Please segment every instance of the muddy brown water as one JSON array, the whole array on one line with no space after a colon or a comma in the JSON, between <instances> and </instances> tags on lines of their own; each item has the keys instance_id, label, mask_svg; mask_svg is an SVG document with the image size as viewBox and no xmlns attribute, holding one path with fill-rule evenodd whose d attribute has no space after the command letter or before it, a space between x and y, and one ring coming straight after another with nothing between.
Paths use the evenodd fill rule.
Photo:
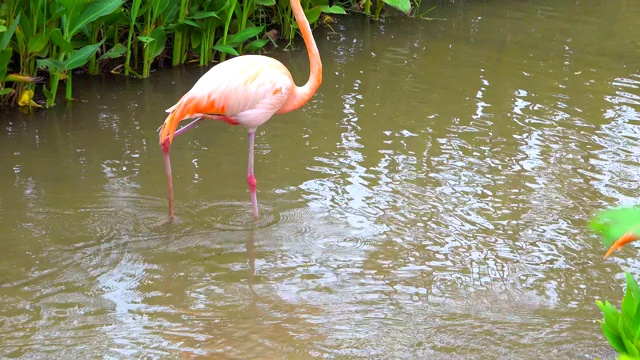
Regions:
<instances>
[{"instance_id":1,"label":"muddy brown water","mask_svg":"<svg viewBox=\"0 0 640 360\"><path fill-rule=\"evenodd\" d=\"M4 358L148 358L276 358L465 359L614 358L614 354L599 331L596 298L620 302L624 270L640 275L639 249L632 245L603 262L604 247L587 227L588 218L600 208L637 202L640 177L640 35L638 2L620 1L541 1L465 2L436 9L423 21L390 16L377 23L354 17L314 31L325 67L322 89L303 110L274 118L257 132L256 173L261 216L254 225L246 182L246 131L220 123L206 123L175 141L172 150L177 219L167 225L166 181L156 134L165 112L207 70L194 67L159 70L143 81L107 76L74 78L75 102L27 115L12 110L0 113L0 356ZM307 77L308 65L304 52L273 50L268 53L288 66L299 84Z\"/></svg>"}]
</instances>

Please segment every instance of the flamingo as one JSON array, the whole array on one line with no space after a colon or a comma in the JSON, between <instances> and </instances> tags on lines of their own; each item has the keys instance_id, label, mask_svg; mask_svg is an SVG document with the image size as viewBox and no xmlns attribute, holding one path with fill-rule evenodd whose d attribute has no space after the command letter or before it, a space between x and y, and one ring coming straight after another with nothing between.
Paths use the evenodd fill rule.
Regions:
<instances>
[{"instance_id":1,"label":"flamingo","mask_svg":"<svg viewBox=\"0 0 640 360\"><path fill-rule=\"evenodd\" d=\"M160 143L163 153L169 193L169 219L174 220L173 189L169 150L174 137L182 134L192 128L203 119L223 121L229 124L243 126L248 130L249 142L247 181L249 187L254 219L258 220L258 205L256 192L257 182L254 173L254 141L257 127L265 123L275 114L284 114L295 110L305 105L316 92L322 81L322 66L320 56L308 22L299 0L291 0L290 5L304 41L310 62L310 74L307 82L302 86L296 86L288 69L280 62L270 57L257 55L244 55L223 62L215 66L202 76L188 92L174 105L166 110L169 114L160 130ZM188 119L195 120L177 130L179 122ZM333 6L333 0L329 0L329 6Z\"/></svg>"}]
</instances>

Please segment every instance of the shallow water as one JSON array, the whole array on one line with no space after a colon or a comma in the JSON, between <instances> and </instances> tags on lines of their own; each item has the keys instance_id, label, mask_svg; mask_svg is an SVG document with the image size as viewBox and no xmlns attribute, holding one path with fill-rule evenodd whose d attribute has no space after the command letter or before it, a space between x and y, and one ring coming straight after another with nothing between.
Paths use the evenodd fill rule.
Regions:
<instances>
[{"instance_id":1,"label":"shallow water","mask_svg":"<svg viewBox=\"0 0 640 360\"><path fill-rule=\"evenodd\" d=\"M207 70L193 67L160 70L144 81L108 76L73 79L76 102L26 116L16 111L0 113L0 248L0 356L7 358L325 358L538 359L614 358L595 321L601 318L595 299L621 299L624 269L640 275L637 247L632 245L603 262L604 248L586 226L590 216L603 207L636 202L640 168L640 93L638 3L622 0L605 2L515 1L449 4L428 14L431 20L412 20L392 15L377 23L354 17L314 31L324 63L324 82L318 94L300 111L276 117L257 131L256 171L261 216L254 225L246 183L246 131L220 123L206 123L175 141L172 150L177 219L167 224L166 181L156 134L165 112ZM299 83L308 75L305 52L274 50L267 53L286 64Z\"/></svg>"}]
</instances>

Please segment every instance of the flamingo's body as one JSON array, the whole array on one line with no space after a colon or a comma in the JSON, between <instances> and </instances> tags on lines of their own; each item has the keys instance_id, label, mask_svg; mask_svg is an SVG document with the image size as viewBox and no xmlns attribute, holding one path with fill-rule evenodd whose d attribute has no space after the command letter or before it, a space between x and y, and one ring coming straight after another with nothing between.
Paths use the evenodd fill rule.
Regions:
<instances>
[{"instance_id":1,"label":"flamingo's body","mask_svg":"<svg viewBox=\"0 0 640 360\"><path fill-rule=\"evenodd\" d=\"M253 153L255 129L266 122L276 113L280 114L292 111L304 105L315 93L322 81L322 67L319 54L307 20L298 0L291 0L291 7L305 42L310 61L310 74L308 82L302 87L296 86L287 68L280 62L270 57L255 55L239 56L216 65L198 80L191 90L184 95L176 104L167 110L169 114L160 131L160 142L164 154L169 190L169 217L174 218L171 168L169 157L169 149L175 135L179 135L191 128L202 119L218 120L247 128L249 132L249 161L247 180L250 190L254 216L258 216L256 189L256 182L253 172ZM179 121L196 118L193 122L177 130Z\"/></svg>"}]
</instances>

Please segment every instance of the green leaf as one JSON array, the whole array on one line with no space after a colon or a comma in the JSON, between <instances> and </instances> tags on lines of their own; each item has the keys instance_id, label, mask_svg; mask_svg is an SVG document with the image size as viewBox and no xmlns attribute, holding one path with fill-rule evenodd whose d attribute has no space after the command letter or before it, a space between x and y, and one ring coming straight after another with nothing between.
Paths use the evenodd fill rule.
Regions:
<instances>
[{"instance_id":1,"label":"green leaf","mask_svg":"<svg viewBox=\"0 0 640 360\"><path fill-rule=\"evenodd\" d=\"M202 27L197 23L191 20L187 19L182 19L184 20L180 20L179 23L185 24L193 27L200 28Z\"/></svg>"},{"instance_id":2,"label":"green leaf","mask_svg":"<svg viewBox=\"0 0 640 360\"><path fill-rule=\"evenodd\" d=\"M383 0L384 2L385 3L405 13L406 14L408 14L411 8L410 0Z\"/></svg>"},{"instance_id":3,"label":"green leaf","mask_svg":"<svg viewBox=\"0 0 640 360\"><path fill-rule=\"evenodd\" d=\"M170 23L173 23L180 9L180 0L171 0L167 1L169 4L162 14L163 24L166 25Z\"/></svg>"},{"instance_id":4,"label":"green leaf","mask_svg":"<svg viewBox=\"0 0 640 360\"><path fill-rule=\"evenodd\" d=\"M636 304L640 303L640 288L638 284L631 274L625 271L625 275L627 283L627 288L629 289L630 287L633 296L635 300Z\"/></svg>"},{"instance_id":5,"label":"green leaf","mask_svg":"<svg viewBox=\"0 0 640 360\"><path fill-rule=\"evenodd\" d=\"M624 338L622 338L622 340L625 346L627 355L631 357L632 358L636 359L640 358L640 354L632 342Z\"/></svg>"},{"instance_id":6,"label":"green leaf","mask_svg":"<svg viewBox=\"0 0 640 360\"><path fill-rule=\"evenodd\" d=\"M70 11L74 6L81 6L91 1L92 0L59 0L57 1Z\"/></svg>"},{"instance_id":7,"label":"green leaf","mask_svg":"<svg viewBox=\"0 0 640 360\"><path fill-rule=\"evenodd\" d=\"M346 13L345 9L340 6L336 5L330 7L327 5L321 5L320 8L323 13L332 14L337 14L346 15Z\"/></svg>"},{"instance_id":8,"label":"green leaf","mask_svg":"<svg viewBox=\"0 0 640 360\"><path fill-rule=\"evenodd\" d=\"M93 54L95 54L98 49L103 43L104 39L98 43L90 45L87 45L75 51L68 59L64 61L65 67L68 70L72 70L80 67L86 64L86 63Z\"/></svg>"},{"instance_id":9,"label":"green leaf","mask_svg":"<svg viewBox=\"0 0 640 360\"><path fill-rule=\"evenodd\" d=\"M250 38L255 37L263 31L264 27L260 26L261 27L256 27L246 28L234 34L231 38L227 40L227 44L234 46L235 44L239 45L241 44Z\"/></svg>"},{"instance_id":10,"label":"green leaf","mask_svg":"<svg viewBox=\"0 0 640 360\"><path fill-rule=\"evenodd\" d=\"M12 53L12 49L5 49L1 51L0 52L0 82L4 81L8 67L9 61L10 63Z\"/></svg>"},{"instance_id":11,"label":"green leaf","mask_svg":"<svg viewBox=\"0 0 640 360\"><path fill-rule=\"evenodd\" d=\"M629 231L633 231L640 236L640 208L633 206L631 207L624 207L606 210L596 215L590 222L590 226L595 232L600 234L604 245L609 246L616 240Z\"/></svg>"},{"instance_id":12,"label":"green leaf","mask_svg":"<svg viewBox=\"0 0 640 360\"><path fill-rule=\"evenodd\" d=\"M82 12L77 18L73 19L74 23L70 26L69 35L72 36L74 35L88 24L103 16L108 15L119 9L124 2L124 0L97 0L91 2Z\"/></svg>"},{"instance_id":13,"label":"green leaf","mask_svg":"<svg viewBox=\"0 0 640 360\"><path fill-rule=\"evenodd\" d=\"M605 309L605 305L599 300L596 300L596 303L597 305L604 314Z\"/></svg>"},{"instance_id":14,"label":"green leaf","mask_svg":"<svg viewBox=\"0 0 640 360\"><path fill-rule=\"evenodd\" d=\"M604 323L601 323L601 328L604 335L610 345L620 353L626 353L626 347L622 339L618 334L613 332L607 327L606 327Z\"/></svg>"},{"instance_id":15,"label":"green leaf","mask_svg":"<svg viewBox=\"0 0 640 360\"><path fill-rule=\"evenodd\" d=\"M138 15L142 2L142 0L133 0L133 3L131 4L130 13L129 19L132 26L135 25L135 19L137 19Z\"/></svg>"},{"instance_id":16,"label":"green leaf","mask_svg":"<svg viewBox=\"0 0 640 360\"><path fill-rule=\"evenodd\" d=\"M164 27L161 26L156 28L152 31L151 36L154 41L147 45L149 48L149 56L154 59L164 50L166 42L166 35L164 31Z\"/></svg>"},{"instance_id":17,"label":"green leaf","mask_svg":"<svg viewBox=\"0 0 640 360\"><path fill-rule=\"evenodd\" d=\"M276 2L275 0L256 0L256 4L258 5L265 6L273 6L277 3Z\"/></svg>"},{"instance_id":18,"label":"green leaf","mask_svg":"<svg viewBox=\"0 0 640 360\"><path fill-rule=\"evenodd\" d=\"M218 51L222 53L231 54L229 55L239 56L239 53L232 47L228 45L220 44L216 44L218 45L213 46L213 49Z\"/></svg>"},{"instance_id":19,"label":"green leaf","mask_svg":"<svg viewBox=\"0 0 640 360\"><path fill-rule=\"evenodd\" d=\"M246 45L245 49L249 51L253 51L257 50L261 48L269 42L269 40L265 39L259 39L251 42Z\"/></svg>"},{"instance_id":20,"label":"green leaf","mask_svg":"<svg viewBox=\"0 0 640 360\"><path fill-rule=\"evenodd\" d=\"M636 315L632 318L632 322L633 328L632 330L634 335L634 339L640 339L640 305L639 303L636 309L635 314Z\"/></svg>"},{"instance_id":21,"label":"green leaf","mask_svg":"<svg viewBox=\"0 0 640 360\"><path fill-rule=\"evenodd\" d=\"M32 35L33 25L31 21L29 16L22 16L20 19L18 30L22 30L22 31L24 35L27 39L31 37Z\"/></svg>"},{"instance_id":22,"label":"green leaf","mask_svg":"<svg viewBox=\"0 0 640 360\"><path fill-rule=\"evenodd\" d=\"M614 333L619 334L619 330L618 325L620 319L620 315L618 311L613 307L609 301L605 301L604 310L603 308L604 318L604 322L607 327Z\"/></svg>"},{"instance_id":23,"label":"green leaf","mask_svg":"<svg viewBox=\"0 0 640 360\"><path fill-rule=\"evenodd\" d=\"M163 1L152 1L152 11L153 17L152 22L156 22L155 21L169 5L169 1L165 0L161 0Z\"/></svg>"},{"instance_id":24,"label":"green leaf","mask_svg":"<svg viewBox=\"0 0 640 360\"><path fill-rule=\"evenodd\" d=\"M55 99L55 97L53 93L46 88L46 86L43 86L43 93L48 101L50 103L54 103Z\"/></svg>"},{"instance_id":25,"label":"green leaf","mask_svg":"<svg viewBox=\"0 0 640 360\"><path fill-rule=\"evenodd\" d=\"M22 13L19 12L14 20L9 27L7 31L3 33L3 35L0 39L0 51L5 50L11 39L19 22L20 17Z\"/></svg>"},{"instance_id":26,"label":"green leaf","mask_svg":"<svg viewBox=\"0 0 640 360\"><path fill-rule=\"evenodd\" d=\"M631 322L629 318L623 314L620 317L618 324L618 330L619 334L623 340L627 340L632 343L634 339L633 338L632 327Z\"/></svg>"},{"instance_id":27,"label":"green leaf","mask_svg":"<svg viewBox=\"0 0 640 360\"><path fill-rule=\"evenodd\" d=\"M38 68L46 68L51 74L58 73L62 72L65 68L65 64L61 61L53 58L49 58L45 59L37 59L36 62Z\"/></svg>"},{"instance_id":28,"label":"green leaf","mask_svg":"<svg viewBox=\"0 0 640 360\"><path fill-rule=\"evenodd\" d=\"M155 40L150 36L138 36L137 39L142 42L146 44L147 44L151 42Z\"/></svg>"},{"instance_id":29,"label":"green leaf","mask_svg":"<svg viewBox=\"0 0 640 360\"><path fill-rule=\"evenodd\" d=\"M14 93L15 91L11 88L5 88L1 90L0 91L0 96L8 95Z\"/></svg>"},{"instance_id":30,"label":"green leaf","mask_svg":"<svg viewBox=\"0 0 640 360\"><path fill-rule=\"evenodd\" d=\"M629 317L631 319L633 319L638 305L631 289L629 285L628 285L624 296L622 301L621 310L622 314Z\"/></svg>"},{"instance_id":31,"label":"green leaf","mask_svg":"<svg viewBox=\"0 0 640 360\"><path fill-rule=\"evenodd\" d=\"M190 39L191 37L191 47L194 49L198 48L201 44L202 40L202 32L198 31L192 31L191 34Z\"/></svg>"},{"instance_id":32,"label":"green leaf","mask_svg":"<svg viewBox=\"0 0 640 360\"><path fill-rule=\"evenodd\" d=\"M195 19L214 18L219 18L219 15L218 17L217 12L211 11L204 12L203 10L203 12L199 12L195 14L191 17L191 19Z\"/></svg>"},{"instance_id":33,"label":"green leaf","mask_svg":"<svg viewBox=\"0 0 640 360\"><path fill-rule=\"evenodd\" d=\"M66 10L64 7L60 6L61 7L58 7L54 10L51 11L56 11L50 15L46 20L46 27L50 28L51 27L56 25L57 20L65 14Z\"/></svg>"},{"instance_id":34,"label":"green leaf","mask_svg":"<svg viewBox=\"0 0 640 360\"><path fill-rule=\"evenodd\" d=\"M59 28L55 28L57 29L52 30L49 36L50 41L64 51L68 53L73 53L74 49L70 42L65 39L64 38Z\"/></svg>"},{"instance_id":35,"label":"green leaf","mask_svg":"<svg viewBox=\"0 0 640 360\"><path fill-rule=\"evenodd\" d=\"M30 37L27 44L28 52L30 54L38 53L38 52L42 51L47 44L48 40L48 37L44 31L42 31L34 36Z\"/></svg>"},{"instance_id":36,"label":"green leaf","mask_svg":"<svg viewBox=\"0 0 640 360\"><path fill-rule=\"evenodd\" d=\"M99 62L103 61L107 59L117 58L125 54L127 50L127 48L122 44L118 43L114 45L114 47L109 50L99 58L98 57L97 62Z\"/></svg>"},{"instance_id":37,"label":"green leaf","mask_svg":"<svg viewBox=\"0 0 640 360\"><path fill-rule=\"evenodd\" d=\"M4 32L7 31L7 27L4 25L0 25L0 32Z\"/></svg>"},{"instance_id":38,"label":"green leaf","mask_svg":"<svg viewBox=\"0 0 640 360\"><path fill-rule=\"evenodd\" d=\"M627 354L620 354L617 360L638 360L638 358L634 358L630 356ZM596 358L596 360L601 360L598 358Z\"/></svg>"},{"instance_id":39,"label":"green leaf","mask_svg":"<svg viewBox=\"0 0 640 360\"><path fill-rule=\"evenodd\" d=\"M312 25L316 23L322 12L321 8L319 6L315 6L315 7L309 9L305 11L305 15L307 18L308 22Z\"/></svg>"}]
</instances>

